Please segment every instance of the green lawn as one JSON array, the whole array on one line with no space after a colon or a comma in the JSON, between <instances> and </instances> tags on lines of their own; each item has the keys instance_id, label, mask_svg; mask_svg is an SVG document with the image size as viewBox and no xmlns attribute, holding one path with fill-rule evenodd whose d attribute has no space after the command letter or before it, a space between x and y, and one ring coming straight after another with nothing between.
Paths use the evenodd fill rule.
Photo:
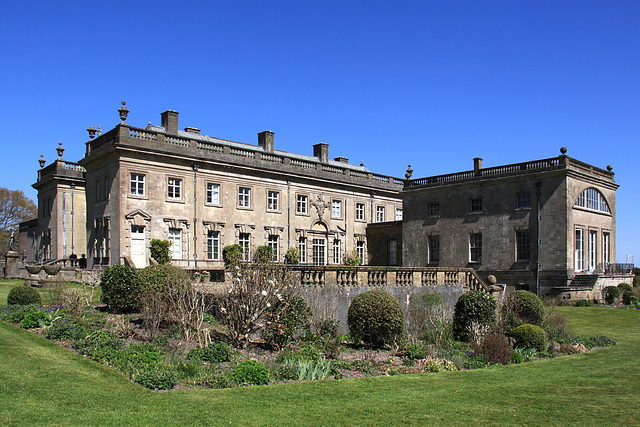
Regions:
<instances>
[{"instance_id":1,"label":"green lawn","mask_svg":"<svg viewBox=\"0 0 640 427\"><path fill-rule=\"evenodd\" d=\"M0 305L5 305L7 302L7 297L9 292L14 286L23 285L25 281L22 279L0 279ZM42 295L44 305L53 298L54 298L57 291L56 285L51 287L47 287L37 288L38 292ZM83 289L83 285L75 282L64 282L60 284L65 288L74 288L80 291ZM93 298L93 303L96 304L101 301L101 287L95 286ZM87 292L90 292L90 288L87 288Z\"/></svg>"},{"instance_id":2,"label":"green lawn","mask_svg":"<svg viewBox=\"0 0 640 427\"><path fill-rule=\"evenodd\" d=\"M568 317L575 332L587 334L602 333L621 340L615 347L579 355L517 365L493 367L484 370L304 383L216 390L187 390L164 393L153 392L130 382L118 373L59 347L28 332L0 322L0 425L311 425L468 425L472 424L583 425L617 425L639 424L640 378L636 359L640 352L640 310L564 307L559 310Z\"/></svg>"}]
</instances>

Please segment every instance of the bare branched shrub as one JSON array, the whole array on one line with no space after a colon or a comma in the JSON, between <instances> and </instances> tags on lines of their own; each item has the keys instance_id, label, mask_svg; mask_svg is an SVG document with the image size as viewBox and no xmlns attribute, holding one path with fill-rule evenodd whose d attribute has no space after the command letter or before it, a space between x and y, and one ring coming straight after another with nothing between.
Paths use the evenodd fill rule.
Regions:
<instances>
[{"instance_id":1,"label":"bare branched shrub","mask_svg":"<svg viewBox=\"0 0 640 427\"><path fill-rule=\"evenodd\" d=\"M74 315L80 315L83 311L87 304L86 299L86 295L82 292L76 289L72 288L63 291L61 299L66 310L67 311Z\"/></svg>"},{"instance_id":2,"label":"bare branched shrub","mask_svg":"<svg viewBox=\"0 0 640 427\"><path fill-rule=\"evenodd\" d=\"M209 333L203 329L204 315L211 308L212 304L210 299L206 298L205 294L199 292L192 287L190 283L177 283L169 285L166 294L169 312L175 322L176 320L182 327L184 339L191 341L196 340L200 347L206 347L210 341Z\"/></svg>"},{"instance_id":3,"label":"bare branched shrub","mask_svg":"<svg viewBox=\"0 0 640 427\"><path fill-rule=\"evenodd\" d=\"M254 264L238 263L232 267L232 282L228 290L220 299L219 313L223 323L228 327L230 338L235 346L243 348L248 344L251 335L264 327L265 315L268 310L276 305L276 301L280 301L294 295L294 288L291 283L290 272L285 265L269 261Z\"/></svg>"},{"instance_id":4,"label":"bare branched shrub","mask_svg":"<svg viewBox=\"0 0 640 427\"><path fill-rule=\"evenodd\" d=\"M409 340L413 343L420 341L438 346L443 346L451 337L451 332L450 323L446 315L445 301L443 296L439 293L434 292L418 295L414 295L408 308L406 318L406 326Z\"/></svg>"},{"instance_id":5,"label":"bare branched shrub","mask_svg":"<svg viewBox=\"0 0 640 427\"><path fill-rule=\"evenodd\" d=\"M495 332L486 334L483 340L476 348L477 353L484 355L486 362L490 364L500 363L504 365L509 364L513 356L513 352L508 339L504 334Z\"/></svg>"},{"instance_id":6,"label":"bare branched shrub","mask_svg":"<svg viewBox=\"0 0 640 427\"><path fill-rule=\"evenodd\" d=\"M556 308L559 303L558 298L544 299L544 312L542 324L541 326L545 331L550 340L552 340L557 337L565 337L571 334L567 319L557 312Z\"/></svg>"},{"instance_id":7,"label":"bare branched shrub","mask_svg":"<svg viewBox=\"0 0 640 427\"><path fill-rule=\"evenodd\" d=\"M487 333L491 330L491 325L484 324L479 322L473 321L470 325L468 329L468 333L469 341L472 345L479 345L482 341Z\"/></svg>"}]
</instances>

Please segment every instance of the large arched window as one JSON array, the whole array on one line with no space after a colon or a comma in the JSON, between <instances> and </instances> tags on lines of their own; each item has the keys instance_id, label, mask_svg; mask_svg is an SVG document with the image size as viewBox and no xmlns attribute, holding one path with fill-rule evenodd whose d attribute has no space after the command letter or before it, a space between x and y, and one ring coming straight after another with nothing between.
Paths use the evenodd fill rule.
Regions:
<instances>
[{"instance_id":1,"label":"large arched window","mask_svg":"<svg viewBox=\"0 0 640 427\"><path fill-rule=\"evenodd\" d=\"M574 207L578 207L599 212L610 213L610 210L606 200L600 191L592 187L590 187L583 191L578 197L575 203Z\"/></svg>"}]
</instances>

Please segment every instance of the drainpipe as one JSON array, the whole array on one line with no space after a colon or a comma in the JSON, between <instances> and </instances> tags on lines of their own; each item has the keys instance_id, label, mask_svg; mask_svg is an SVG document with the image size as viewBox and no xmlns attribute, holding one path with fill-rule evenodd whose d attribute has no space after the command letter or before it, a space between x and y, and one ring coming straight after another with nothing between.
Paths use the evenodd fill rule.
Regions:
<instances>
[{"instance_id":1,"label":"drainpipe","mask_svg":"<svg viewBox=\"0 0 640 427\"><path fill-rule=\"evenodd\" d=\"M290 248L291 237L290 220L290 212L291 208L290 204L290 193L291 183L288 179L287 182L287 252Z\"/></svg>"},{"instance_id":2,"label":"drainpipe","mask_svg":"<svg viewBox=\"0 0 640 427\"><path fill-rule=\"evenodd\" d=\"M539 288L539 283L540 265L541 267L540 258L541 241L540 237L541 215L540 213L541 209L540 201L541 195L541 187L542 181L536 181L536 219L537 223L536 234L537 249L536 260L536 295L540 297Z\"/></svg>"},{"instance_id":3,"label":"drainpipe","mask_svg":"<svg viewBox=\"0 0 640 427\"><path fill-rule=\"evenodd\" d=\"M194 171L193 180L193 204L194 208L193 221L193 248L194 268L197 268L197 230L196 226L197 222L197 172L199 168L198 164L193 164L193 173Z\"/></svg>"}]
</instances>

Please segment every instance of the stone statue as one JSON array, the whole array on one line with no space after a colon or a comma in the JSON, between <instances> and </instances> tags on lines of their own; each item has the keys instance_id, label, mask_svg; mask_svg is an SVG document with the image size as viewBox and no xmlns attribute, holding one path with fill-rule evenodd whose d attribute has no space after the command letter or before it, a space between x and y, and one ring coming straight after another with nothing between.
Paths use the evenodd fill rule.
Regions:
<instances>
[{"instance_id":1,"label":"stone statue","mask_svg":"<svg viewBox=\"0 0 640 427\"><path fill-rule=\"evenodd\" d=\"M328 207L328 203L324 200L323 195L322 193L317 196L317 199L311 204L316 208L319 220L319 221L323 221L323 217L325 209Z\"/></svg>"},{"instance_id":2,"label":"stone statue","mask_svg":"<svg viewBox=\"0 0 640 427\"><path fill-rule=\"evenodd\" d=\"M13 230L12 230L10 235L9 244L9 249L10 251L14 251L15 238L15 234Z\"/></svg>"}]
</instances>

